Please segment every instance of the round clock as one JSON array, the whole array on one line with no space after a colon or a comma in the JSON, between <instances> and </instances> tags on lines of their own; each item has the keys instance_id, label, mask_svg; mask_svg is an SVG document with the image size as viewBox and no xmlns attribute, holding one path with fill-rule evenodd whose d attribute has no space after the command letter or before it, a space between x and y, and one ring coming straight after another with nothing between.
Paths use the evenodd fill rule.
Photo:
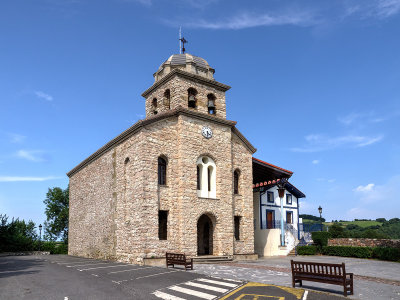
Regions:
<instances>
[{"instance_id":1,"label":"round clock","mask_svg":"<svg viewBox=\"0 0 400 300\"><path fill-rule=\"evenodd\" d=\"M207 126L204 126L202 129L202 134L205 138L209 139L211 138L213 134L211 129Z\"/></svg>"}]
</instances>

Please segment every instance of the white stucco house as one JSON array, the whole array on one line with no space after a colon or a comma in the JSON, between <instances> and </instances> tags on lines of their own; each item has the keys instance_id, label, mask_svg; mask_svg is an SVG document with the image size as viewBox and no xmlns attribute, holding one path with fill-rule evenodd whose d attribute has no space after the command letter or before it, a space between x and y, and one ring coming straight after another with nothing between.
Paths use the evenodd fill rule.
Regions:
<instances>
[{"instance_id":1,"label":"white stucco house","mask_svg":"<svg viewBox=\"0 0 400 300\"><path fill-rule=\"evenodd\" d=\"M287 255L297 244L300 238L299 225L300 221L299 214L299 199L305 198L305 194L303 193L287 180L294 172L289 171L259 160L255 162L263 166L265 173L269 167L271 172L280 173L279 179L260 182L253 185L254 230L255 232L255 252L262 256ZM279 196L277 184L285 180L284 190L285 188L284 196L282 200ZM281 221L282 217L284 222L285 245L281 246ZM283 202L281 208L281 199ZM253 159L253 167L255 165Z\"/></svg>"}]
</instances>

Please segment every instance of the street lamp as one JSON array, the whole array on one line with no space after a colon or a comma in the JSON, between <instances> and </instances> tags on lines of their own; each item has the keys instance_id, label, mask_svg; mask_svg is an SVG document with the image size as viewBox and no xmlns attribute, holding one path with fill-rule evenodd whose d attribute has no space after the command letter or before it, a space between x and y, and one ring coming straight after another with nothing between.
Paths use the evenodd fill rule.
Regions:
<instances>
[{"instance_id":1,"label":"street lamp","mask_svg":"<svg viewBox=\"0 0 400 300\"><path fill-rule=\"evenodd\" d=\"M322 230L323 227L322 226L322 207L320 206L319 205L318 209L320 216L321 232Z\"/></svg>"},{"instance_id":2,"label":"street lamp","mask_svg":"<svg viewBox=\"0 0 400 300\"><path fill-rule=\"evenodd\" d=\"M281 246L285 246L285 234L284 229L283 210L283 200L285 193L285 188L284 188L286 184L286 179L282 179L278 181L277 182L278 192L280 200L280 205L281 225Z\"/></svg>"},{"instance_id":3,"label":"street lamp","mask_svg":"<svg viewBox=\"0 0 400 300\"><path fill-rule=\"evenodd\" d=\"M41 236L42 226L40 223L39 228L40 233L39 240L39 250L40 252L41 240Z\"/></svg>"}]
</instances>

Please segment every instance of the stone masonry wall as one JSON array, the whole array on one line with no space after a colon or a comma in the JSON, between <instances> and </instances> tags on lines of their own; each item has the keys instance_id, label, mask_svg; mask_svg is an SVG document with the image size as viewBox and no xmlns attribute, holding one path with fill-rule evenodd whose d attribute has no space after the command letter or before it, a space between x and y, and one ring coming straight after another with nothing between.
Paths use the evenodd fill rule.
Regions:
<instances>
[{"instance_id":1,"label":"stone masonry wall","mask_svg":"<svg viewBox=\"0 0 400 300\"><path fill-rule=\"evenodd\" d=\"M356 238L337 238L333 239L329 239L328 241L328 245L331 246L345 246L366 247L385 247L400 248L400 240L378 239Z\"/></svg>"},{"instance_id":2,"label":"stone masonry wall","mask_svg":"<svg viewBox=\"0 0 400 300\"><path fill-rule=\"evenodd\" d=\"M153 116L155 110L159 113L182 106L183 107L188 107L188 89L191 87L196 89L198 93L196 97L197 103L197 108L193 108L193 110L207 114L208 114L208 109L207 105L208 101L207 95L210 93L214 94L216 98L215 104L216 108L216 116L220 118L226 119L226 113L225 92L205 84L191 80L185 79L176 74L172 79L160 86L146 97L146 117ZM169 107L163 93L168 89L170 89L170 95L171 95ZM157 108L154 108L152 102L155 97L157 100Z\"/></svg>"},{"instance_id":3,"label":"stone masonry wall","mask_svg":"<svg viewBox=\"0 0 400 300\"><path fill-rule=\"evenodd\" d=\"M111 258L115 257L116 244L114 220L115 216L116 202L115 184L116 180L115 159L115 151L111 150L106 153L95 161L84 168L70 178L69 234L69 244L68 251L69 255L99 258Z\"/></svg>"}]
</instances>

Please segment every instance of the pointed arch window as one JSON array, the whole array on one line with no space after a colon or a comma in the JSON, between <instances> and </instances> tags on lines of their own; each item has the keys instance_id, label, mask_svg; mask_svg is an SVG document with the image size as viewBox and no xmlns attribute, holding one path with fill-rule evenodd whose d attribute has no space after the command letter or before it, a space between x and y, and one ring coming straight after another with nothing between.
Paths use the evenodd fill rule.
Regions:
<instances>
[{"instance_id":1,"label":"pointed arch window","mask_svg":"<svg viewBox=\"0 0 400 300\"><path fill-rule=\"evenodd\" d=\"M166 177L167 165L166 161L163 157L159 157L158 160L158 184L161 185L166 185Z\"/></svg>"},{"instance_id":2,"label":"pointed arch window","mask_svg":"<svg viewBox=\"0 0 400 300\"><path fill-rule=\"evenodd\" d=\"M170 89L166 89L168 90L165 90L164 95L164 106L169 109L170 109Z\"/></svg>"}]
</instances>

